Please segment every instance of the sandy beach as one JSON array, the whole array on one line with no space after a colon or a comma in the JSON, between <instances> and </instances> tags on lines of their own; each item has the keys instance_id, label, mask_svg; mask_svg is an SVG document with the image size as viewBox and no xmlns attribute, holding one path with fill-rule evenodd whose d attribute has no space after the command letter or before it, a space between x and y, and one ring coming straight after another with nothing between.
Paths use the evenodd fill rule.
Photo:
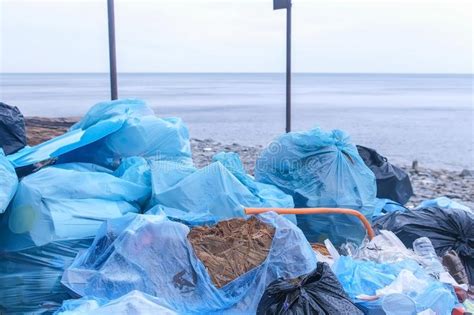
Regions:
<instances>
[{"instance_id":1,"label":"sandy beach","mask_svg":"<svg viewBox=\"0 0 474 315\"><path fill-rule=\"evenodd\" d=\"M410 165L397 165L409 172L415 194L409 201L407 205L409 207L416 206L423 200L444 196L463 203L474 209L474 172L470 170L457 171L427 168L420 164L415 168ZM194 163L198 167L202 167L210 163L213 155L219 152L226 151L231 151L239 154L246 169L251 175L253 173L255 162L263 148L261 145L249 146L239 144L238 141L231 143L223 143L210 139L198 139L192 138L191 143ZM27 136L29 145L35 145L66 132L69 127L79 119L78 117L58 118L30 117L26 117Z\"/></svg>"}]
</instances>

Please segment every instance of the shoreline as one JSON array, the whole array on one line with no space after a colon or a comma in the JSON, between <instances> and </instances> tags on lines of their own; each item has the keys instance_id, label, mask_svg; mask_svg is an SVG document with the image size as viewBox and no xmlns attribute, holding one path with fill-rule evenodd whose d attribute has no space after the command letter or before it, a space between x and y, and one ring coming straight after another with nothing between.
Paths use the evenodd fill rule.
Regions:
<instances>
[{"instance_id":1,"label":"shoreline","mask_svg":"<svg viewBox=\"0 0 474 315\"><path fill-rule=\"evenodd\" d=\"M457 171L441 169L426 168L421 165L415 169L407 165L396 165L409 173L415 195L409 201L406 206L411 207L418 205L423 200L445 196L462 203L474 209L474 175L472 171ZM230 151L238 153L247 172L253 174L254 165L256 160L263 148L261 145L251 146L247 146L236 143L226 144L210 139L200 139L190 138L193 156L193 161L198 168L208 165L211 161L213 155L222 151ZM35 145L62 134L73 124L80 119L78 117L56 118L35 117L25 117L25 122L27 130L28 145ZM387 157L389 161L391 157Z\"/></svg>"}]
</instances>

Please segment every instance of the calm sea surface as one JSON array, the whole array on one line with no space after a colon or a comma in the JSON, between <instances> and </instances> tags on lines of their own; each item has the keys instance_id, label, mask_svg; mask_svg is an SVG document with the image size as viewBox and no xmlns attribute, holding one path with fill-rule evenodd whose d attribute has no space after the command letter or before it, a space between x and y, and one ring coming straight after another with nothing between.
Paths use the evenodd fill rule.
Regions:
<instances>
[{"instance_id":1,"label":"calm sea surface","mask_svg":"<svg viewBox=\"0 0 474 315\"><path fill-rule=\"evenodd\" d=\"M355 143L375 148L394 162L407 164L416 158L424 166L452 169L474 168L474 142L473 75L415 75L361 74L295 74L293 78L293 130L301 130L317 126L328 129L339 128L348 132ZM273 138L283 132L285 127L285 87L284 74L119 74L119 96L142 98L162 116L179 116L188 124L192 138L211 138L225 143L258 144L266 145ZM90 106L109 97L108 76L104 74L0 74L0 101L17 106L26 116L79 116L85 113Z\"/></svg>"}]
</instances>

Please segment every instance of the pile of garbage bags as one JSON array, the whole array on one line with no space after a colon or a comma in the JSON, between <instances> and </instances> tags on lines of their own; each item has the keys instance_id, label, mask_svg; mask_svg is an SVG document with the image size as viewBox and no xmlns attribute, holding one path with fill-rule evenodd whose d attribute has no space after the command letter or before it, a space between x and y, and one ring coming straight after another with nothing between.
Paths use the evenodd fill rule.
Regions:
<instances>
[{"instance_id":1,"label":"pile of garbage bags","mask_svg":"<svg viewBox=\"0 0 474 315\"><path fill-rule=\"evenodd\" d=\"M237 153L229 152L216 153L208 167L196 168L193 163L188 129L179 118L158 118L147 104L136 98L95 104L85 116L64 134L33 147L26 147L23 116L12 107L0 106L0 115L12 117L3 121L2 130L14 130L18 137L18 147L5 153L0 150L0 313L113 314L137 313L142 314L284 314L449 314L455 308L473 309L474 217L471 209L446 198L426 201L413 210L402 206L413 193L408 175L371 149L355 146L344 132L337 130L327 132L319 128L280 136L264 150L256 162L255 177L246 172ZM254 217L273 229L262 259L250 269L235 270L238 277L217 287L206 268L210 253L203 250L197 255L188 237L192 229L220 224L222 233L226 233L225 222L250 219L244 208L284 209L321 207L354 209L372 224L377 234L373 239L358 218L342 214L318 215L262 213ZM214 257L214 262L244 248L237 238L214 234L207 239L210 247L215 246L212 237L220 237L219 255ZM11 138L0 138L0 144L4 149L12 143ZM238 256L252 258L250 251Z\"/></svg>"}]
</instances>

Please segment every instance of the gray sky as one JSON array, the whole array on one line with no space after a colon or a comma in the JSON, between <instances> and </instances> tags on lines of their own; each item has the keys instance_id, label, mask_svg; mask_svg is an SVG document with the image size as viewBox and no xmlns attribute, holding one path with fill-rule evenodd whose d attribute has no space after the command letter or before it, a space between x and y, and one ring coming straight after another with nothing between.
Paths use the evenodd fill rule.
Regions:
<instances>
[{"instance_id":1,"label":"gray sky","mask_svg":"<svg viewBox=\"0 0 474 315\"><path fill-rule=\"evenodd\" d=\"M354 72L473 73L473 1L466 0L293 0L293 68L295 72ZM148 1L116 0L117 52L119 72L283 72L285 64L285 10L272 11L272 0L160 0ZM108 72L108 64L106 0L79 1L75 0L50 1L36 0L0 0L0 40L0 72Z\"/></svg>"}]
</instances>

